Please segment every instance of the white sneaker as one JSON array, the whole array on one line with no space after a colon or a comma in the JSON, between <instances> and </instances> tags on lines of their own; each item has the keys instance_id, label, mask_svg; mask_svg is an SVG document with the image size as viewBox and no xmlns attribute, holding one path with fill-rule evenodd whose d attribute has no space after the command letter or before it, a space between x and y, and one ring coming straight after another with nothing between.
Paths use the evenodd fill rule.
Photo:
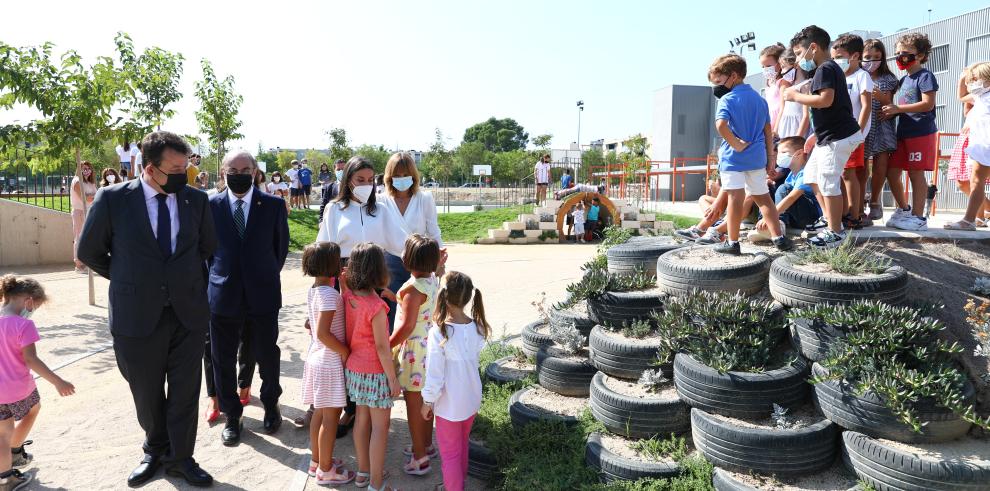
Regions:
<instances>
[{"instance_id":1,"label":"white sneaker","mask_svg":"<svg viewBox=\"0 0 990 491\"><path fill-rule=\"evenodd\" d=\"M751 230L747 236L750 242L768 242L772 241L771 232L767 229L762 231L755 229ZM783 221L781 219L780 223L781 235L786 235L786 227Z\"/></svg>"},{"instance_id":2,"label":"white sneaker","mask_svg":"<svg viewBox=\"0 0 990 491\"><path fill-rule=\"evenodd\" d=\"M891 217L887 221L885 225L891 228L901 228L900 225L905 218L911 216L911 209L905 210L896 207Z\"/></svg>"},{"instance_id":3,"label":"white sneaker","mask_svg":"<svg viewBox=\"0 0 990 491\"><path fill-rule=\"evenodd\" d=\"M894 225L894 228L909 231L928 231L927 220L924 218L913 215L909 215L902 218Z\"/></svg>"}]
</instances>

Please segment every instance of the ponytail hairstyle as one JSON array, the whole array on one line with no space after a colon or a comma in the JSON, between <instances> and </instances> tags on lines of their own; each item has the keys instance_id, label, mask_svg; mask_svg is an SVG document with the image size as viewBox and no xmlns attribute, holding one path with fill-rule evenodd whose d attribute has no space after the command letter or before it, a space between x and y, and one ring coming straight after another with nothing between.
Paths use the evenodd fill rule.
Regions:
<instances>
[{"instance_id":1,"label":"ponytail hairstyle","mask_svg":"<svg viewBox=\"0 0 990 491\"><path fill-rule=\"evenodd\" d=\"M43 288L38 281L32 278L22 277L18 277L12 274L8 274L0 277L0 296L3 300L4 304L9 303L14 296L26 295L33 299L38 304L44 303L47 299L47 296Z\"/></svg>"},{"instance_id":2,"label":"ponytail hairstyle","mask_svg":"<svg viewBox=\"0 0 990 491\"><path fill-rule=\"evenodd\" d=\"M443 338L442 345L449 337L447 326L449 314L448 306L463 308L470 302L472 303L471 316L477 326L478 334L487 339L490 335L491 329L485 317L481 291L475 288L470 277L460 272L450 271L443 277L443 284L437 295L437 303L434 315L434 320Z\"/></svg>"}]
</instances>

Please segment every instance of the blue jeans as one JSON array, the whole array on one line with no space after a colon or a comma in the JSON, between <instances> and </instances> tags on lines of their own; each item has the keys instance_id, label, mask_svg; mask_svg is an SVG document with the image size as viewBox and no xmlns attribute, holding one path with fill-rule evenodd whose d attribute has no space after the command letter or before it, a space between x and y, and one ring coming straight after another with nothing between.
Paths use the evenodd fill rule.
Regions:
<instances>
[{"instance_id":1,"label":"blue jeans","mask_svg":"<svg viewBox=\"0 0 990 491\"><path fill-rule=\"evenodd\" d=\"M409 279L411 275L405 268L401 258L385 252L385 257L390 277L390 281L388 289L397 294L402 285ZM393 330L397 307L395 303L386 299L385 301L389 308L388 319L389 332L391 334Z\"/></svg>"}]
</instances>

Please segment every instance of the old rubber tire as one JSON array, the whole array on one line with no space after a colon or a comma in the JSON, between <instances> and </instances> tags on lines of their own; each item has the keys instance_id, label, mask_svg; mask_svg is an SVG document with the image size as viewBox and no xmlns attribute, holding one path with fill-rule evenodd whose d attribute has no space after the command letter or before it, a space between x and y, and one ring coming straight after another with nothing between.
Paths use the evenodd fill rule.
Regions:
<instances>
[{"instance_id":1,"label":"old rubber tire","mask_svg":"<svg viewBox=\"0 0 990 491\"><path fill-rule=\"evenodd\" d=\"M549 318L551 327L558 328L570 325L574 325L583 335L587 336L595 325L595 322L591 320L590 315L585 313L580 313L571 309L558 309L550 306L549 313ZM585 306L587 311L587 302Z\"/></svg>"},{"instance_id":2,"label":"old rubber tire","mask_svg":"<svg viewBox=\"0 0 990 491\"><path fill-rule=\"evenodd\" d=\"M681 473L678 465L673 463L652 463L637 461L614 454L601 444L601 436L597 433L591 433L586 444L585 458L586 464L599 472L600 479L604 482L623 481L633 481L645 478L666 478L675 477Z\"/></svg>"},{"instance_id":3,"label":"old rubber tire","mask_svg":"<svg viewBox=\"0 0 990 491\"><path fill-rule=\"evenodd\" d=\"M691 411L692 435L695 447L708 460L718 467L733 471L784 475L811 474L831 467L836 458L838 429L834 423L826 419L806 427L797 429L779 430L746 427L721 420L694 407Z\"/></svg>"},{"instance_id":4,"label":"old rubber tire","mask_svg":"<svg viewBox=\"0 0 990 491\"><path fill-rule=\"evenodd\" d=\"M474 477L487 482L493 481L498 473L498 463L493 452L483 445L474 441L469 439L469 449L468 474Z\"/></svg>"},{"instance_id":5,"label":"old rubber tire","mask_svg":"<svg viewBox=\"0 0 990 491\"><path fill-rule=\"evenodd\" d=\"M965 462L955 459L945 459L934 457L920 456L886 444L876 439L855 431L845 431L842 436L843 446L843 459L859 478L870 484L879 491L926 491L930 490L949 491L990 491L990 464L985 460L981 463Z\"/></svg>"},{"instance_id":6,"label":"old rubber tire","mask_svg":"<svg viewBox=\"0 0 990 491\"><path fill-rule=\"evenodd\" d=\"M604 324L614 326L618 326L638 320L648 320L651 313L662 310L667 295L655 289L644 291L616 292L605 292L600 295L587 299L588 310L591 318L598 324Z\"/></svg>"},{"instance_id":7,"label":"old rubber tire","mask_svg":"<svg viewBox=\"0 0 990 491\"><path fill-rule=\"evenodd\" d=\"M959 438L967 433L971 425L949 410L924 399L914 405L918 418L924 425L921 433L916 433L907 425L901 422L883 403L880 397L870 391L860 396L856 395L855 388L846 381L841 379L826 381L816 384L813 391L813 396L815 403L826 417L845 429L860 432L870 436L908 443L934 443L950 441ZM975 389L967 380L963 395L964 401L972 401L975 397ZM829 371L815 362L811 372L816 376L826 376Z\"/></svg>"},{"instance_id":8,"label":"old rubber tire","mask_svg":"<svg viewBox=\"0 0 990 491\"><path fill-rule=\"evenodd\" d=\"M546 324L541 320L537 320L523 327L521 335L522 343L522 349L525 354L530 357L535 357L540 348L547 345L553 344L553 341L548 333L537 332L536 328Z\"/></svg>"},{"instance_id":9,"label":"old rubber tire","mask_svg":"<svg viewBox=\"0 0 990 491\"><path fill-rule=\"evenodd\" d=\"M789 324L789 330L792 345L807 359L813 361L820 361L825 359L837 340L844 338L844 333L825 325L816 323L808 319L800 318L793 318Z\"/></svg>"},{"instance_id":10,"label":"old rubber tire","mask_svg":"<svg viewBox=\"0 0 990 491\"><path fill-rule=\"evenodd\" d=\"M691 430L689 414L690 408L677 397L671 400L653 399L625 396L614 391L605 384L605 374L600 372L594 376L591 385L589 403L592 415L612 433L633 438L649 438L656 435L665 437L672 433L678 434L685 433Z\"/></svg>"},{"instance_id":11,"label":"old rubber tire","mask_svg":"<svg viewBox=\"0 0 990 491\"><path fill-rule=\"evenodd\" d=\"M503 374L497 370L498 366L503 363L512 359L512 356L506 356L490 363L485 369L485 380L500 384L512 383L524 380L527 376L535 371L535 370L521 376L515 376Z\"/></svg>"},{"instance_id":12,"label":"old rubber tire","mask_svg":"<svg viewBox=\"0 0 990 491\"><path fill-rule=\"evenodd\" d=\"M597 370L588 359L584 358L579 360L555 356L553 352L554 346L544 346L536 355L536 372L539 383L543 388L562 395L576 397L588 397L590 390L590 382Z\"/></svg>"},{"instance_id":13,"label":"old rubber tire","mask_svg":"<svg viewBox=\"0 0 990 491\"><path fill-rule=\"evenodd\" d=\"M809 368L807 362L798 357L794 363L784 367L759 373L739 372L720 373L715 370L700 363L690 355L680 353L675 356L674 367L674 382L681 399L691 407L718 414L744 418L754 418L767 417L772 411L773 402L785 407L798 407L807 397L809 390L807 379Z\"/></svg>"},{"instance_id":14,"label":"old rubber tire","mask_svg":"<svg viewBox=\"0 0 990 491\"><path fill-rule=\"evenodd\" d=\"M871 277L852 277L829 273L815 273L795 269L792 256L786 255L777 258L770 267L769 284L771 294L775 300L789 307L800 307L821 303L844 304L857 300L875 300L896 305L904 302L906 296L908 280L908 275L905 269L898 265L893 265L884 273Z\"/></svg>"},{"instance_id":15,"label":"old rubber tire","mask_svg":"<svg viewBox=\"0 0 990 491\"><path fill-rule=\"evenodd\" d=\"M729 472L716 467L713 473L713 484L715 491L761 491L760 489L752 487L744 483L737 480L729 474ZM861 489L857 484L844 491L861 491Z\"/></svg>"},{"instance_id":16,"label":"old rubber tire","mask_svg":"<svg viewBox=\"0 0 990 491\"><path fill-rule=\"evenodd\" d=\"M752 254L745 263L734 265L726 265L718 263L700 264L690 264L679 261L673 254L689 254L692 250L707 246L696 246L682 250L677 250L666 253L657 260L657 284L664 291L670 294L686 294L695 289L710 291L726 291L732 293L741 292L746 295L752 295L758 293L766 286L770 260L769 256L763 253Z\"/></svg>"},{"instance_id":17,"label":"old rubber tire","mask_svg":"<svg viewBox=\"0 0 990 491\"><path fill-rule=\"evenodd\" d=\"M682 245L669 238L650 238L627 242L614 246L606 251L607 267L609 273L628 275L635 273L637 269L644 270L647 275L656 276L657 259L663 254L677 248L682 247Z\"/></svg>"},{"instance_id":18,"label":"old rubber tire","mask_svg":"<svg viewBox=\"0 0 990 491\"><path fill-rule=\"evenodd\" d=\"M511 422L516 428L520 428L528 424L539 421L561 422L568 426L572 426L578 424L578 418L573 416L566 416L542 413L534 410L530 408L520 401L522 396L532 388L527 387L515 392L510 398L508 404L508 410Z\"/></svg>"},{"instance_id":19,"label":"old rubber tire","mask_svg":"<svg viewBox=\"0 0 990 491\"><path fill-rule=\"evenodd\" d=\"M643 371L660 368L664 375L668 378L672 378L672 365L657 366L657 352L660 346L656 340L640 340L612 335L604 330L603 326L596 326L588 337L591 362L597 369L613 377L628 379L639 379Z\"/></svg>"}]
</instances>

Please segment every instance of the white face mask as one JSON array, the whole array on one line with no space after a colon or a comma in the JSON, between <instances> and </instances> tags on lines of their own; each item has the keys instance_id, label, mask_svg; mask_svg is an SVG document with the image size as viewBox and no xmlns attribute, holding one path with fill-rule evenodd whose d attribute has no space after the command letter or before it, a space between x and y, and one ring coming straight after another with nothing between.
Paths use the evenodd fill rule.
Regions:
<instances>
[{"instance_id":1,"label":"white face mask","mask_svg":"<svg viewBox=\"0 0 990 491\"><path fill-rule=\"evenodd\" d=\"M990 90L990 87L985 87L983 81L975 81L967 83L967 91L971 94L978 96L983 94Z\"/></svg>"},{"instance_id":2,"label":"white face mask","mask_svg":"<svg viewBox=\"0 0 990 491\"><path fill-rule=\"evenodd\" d=\"M791 69L781 75L782 79L788 82L792 83L795 81L797 72L796 73L796 69L792 67Z\"/></svg>"},{"instance_id":3,"label":"white face mask","mask_svg":"<svg viewBox=\"0 0 990 491\"><path fill-rule=\"evenodd\" d=\"M281 178L277 176L276 176L272 178L273 183L274 182L277 183L281 181Z\"/></svg>"},{"instance_id":4,"label":"white face mask","mask_svg":"<svg viewBox=\"0 0 990 491\"><path fill-rule=\"evenodd\" d=\"M108 174L106 177L107 182L111 184L115 183L117 178L117 176L112 174Z\"/></svg>"},{"instance_id":5,"label":"white face mask","mask_svg":"<svg viewBox=\"0 0 990 491\"><path fill-rule=\"evenodd\" d=\"M777 167L784 168L790 168L793 156L789 154L780 152L777 156Z\"/></svg>"},{"instance_id":6,"label":"white face mask","mask_svg":"<svg viewBox=\"0 0 990 491\"><path fill-rule=\"evenodd\" d=\"M354 196L359 202L363 203L367 203L375 187L371 185L360 185L358 186L354 186L352 190Z\"/></svg>"},{"instance_id":7,"label":"white face mask","mask_svg":"<svg viewBox=\"0 0 990 491\"><path fill-rule=\"evenodd\" d=\"M763 71L765 78L767 82L772 82L776 80L778 76L775 66L766 66L768 67L763 67Z\"/></svg>"},{"instance_id":8,"label":"white face mask","mask_svg":"<svg viewBox=\"0 0 990 491\"><path fill-rule=\"evenodd\" d=\"M870 73L874 73L879 67L881 62L878 60L871 60L869 61L863 61L861 66L865 69Z\"/></svg>"}]
</instances>

